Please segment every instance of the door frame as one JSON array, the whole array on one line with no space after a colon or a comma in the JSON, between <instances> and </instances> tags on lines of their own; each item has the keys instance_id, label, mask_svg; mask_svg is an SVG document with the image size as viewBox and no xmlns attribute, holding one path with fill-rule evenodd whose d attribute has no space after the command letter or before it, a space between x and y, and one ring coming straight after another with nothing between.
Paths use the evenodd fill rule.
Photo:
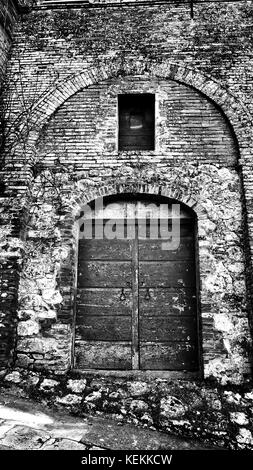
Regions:
<instances>
[{"instance_id":1,"label":"door frame","mask_svg":"<svg viewBox=\"0 0 253 470\"><path fill-rule=\"evenodd\" d=\"M76 316L77 294L78 270L79 246L79 237L77 237L77 241L75 267L75 280L73 296L73 300L74 304L73 309L72 336L71 359L71 368L73 372L80 375L101 376L108 376L123 377L139 379L152 378L160 378L183 379L187 380L192 379L203 379L203 365L202 342L201 326L200 305L200 286L199 263L198 229L197 216L196 212L190 207L181 201L158 194L140 193L134 192L132 193L126 192L119 193L105 196L104 199L107 203L131 199L136 200L145 199L149 199L151 203L159 201L181 204L188 212L192 214L194 221L195 258L196 293L196 303L197 307L196 320L196 332L198 351L198 370L194 371L181 370L177 371L168 370L142 370L138 369L126 370L87 369L78 369L75 365L75 334ZM90 206L94 205L96 198L86 204ZM133 295L133 299L136 298L139 303L139 297ZM135 360L137 364L137 356L139 361L139 353L138 353ZM139 327L137 322L134 330ZM138 263L138 253L136 262ZM138 314L134 317L138 319Z\"/></svg>"}]
</instances>

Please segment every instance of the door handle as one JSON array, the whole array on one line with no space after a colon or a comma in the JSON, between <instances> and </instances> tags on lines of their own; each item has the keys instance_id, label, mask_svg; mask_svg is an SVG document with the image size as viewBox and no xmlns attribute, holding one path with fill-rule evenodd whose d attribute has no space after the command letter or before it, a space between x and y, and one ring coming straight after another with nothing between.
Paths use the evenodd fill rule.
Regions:
<instances>
[{"instance_id":1,"label":"door handle","mask_svg":"<svg viewBox=\"0 0 253 470\"><path fill-rule=\"evenodd\" d=\"M150 300L151 297L150 294L149 288L146 289L145 300Z\"/></svg>"},{"instance_id":2,"label":"door handle","mask_svg":"<svg viewBox=\"0 0 253 470\"><path fill-rule=\"evenodd\" d=\"M124 292L124 288L122 288L120 298L121 301L125 301L126 299L125 293Z\"/></svg>"}]
</instances>

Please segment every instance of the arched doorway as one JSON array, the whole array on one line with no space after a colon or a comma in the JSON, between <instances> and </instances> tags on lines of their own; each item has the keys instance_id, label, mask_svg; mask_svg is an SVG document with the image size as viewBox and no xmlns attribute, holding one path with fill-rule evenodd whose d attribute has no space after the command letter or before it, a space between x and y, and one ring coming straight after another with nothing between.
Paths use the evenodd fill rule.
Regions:
<instances>
[{"instance_id":1,"label":"arched doorway","mask_svg":"<svg viewBox=\"0 0 253 470\"><path fill-rule=\"evenodd\" d=\"M122 194L117 196L102 198L87 206L80 220L80 230L77 283L75 340L75 368L83 370L130 370L195 371L199 369L198 334L196 247L196 218L194 212L184 205L164 197L156 196Z\"/></svg>"}]
</instances>

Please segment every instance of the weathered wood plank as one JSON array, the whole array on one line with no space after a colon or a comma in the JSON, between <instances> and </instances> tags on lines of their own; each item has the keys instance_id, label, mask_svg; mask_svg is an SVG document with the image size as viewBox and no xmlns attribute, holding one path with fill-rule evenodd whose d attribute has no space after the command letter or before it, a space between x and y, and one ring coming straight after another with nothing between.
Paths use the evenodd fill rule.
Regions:
<instances>
[{"instance_id":1,"label":"weathered wood plank","mask_svg":"<svg viewBox=\"0 0 253 470\"><path fill-rule=\"evenodd\" d=\"M175 202L173 206L167 202L157 203L153 201L148 200L146 201L138 201L135 205L136 208L135 213L139 221L143 221L149 218L152 219L158 219L162 221L162 224L166 223L171 224L176 218L180 220L180 224L194 224L194 217L181 206L180 205L179 211L175 214Z\"/></svg>"},{"instance_id":2,"label":"weathered wood plank","mask_svg":"<svg viewBox=\"0 0 253 470\"><path fill-rule=\"evenodd\" d=\"M116 260L131 260L132 255L131 254L130 241L126 239L120 240L115 239L113 240L104 239L100 240L84 240L79 240L79 260Z\"/></svg>"},{"instance_id":3,"label":"weathered wood plank","mask_svg":"<svg viewBox=\"0 0 253 470\"><path fill-rule=\"evenodd\" d=\"M180 219L176 221L172 224L171 219L165 220L159 220L154 218L151 224L148 218L146 219L138 219L138 238L146 240L151 239L155 239L157 238L162 240L168 238L173 235L175 238L179 237L180 239L193 240L195 231L194 230L194 224L192 219ZM180 223L179 228L176 229L175 223Z\"/></svg>"},{"instance_id":4,"label":"weathered wood plank","mask_svg":"<svg viewBox=\"0 0 253 470\"><path fill-rule=\"evenodd\" d=\"M132 366L131 349L131 343L116 342L114 343L106 342L76 341L75 346L76 368L85 369L126 370L130 370Z\"/></svg>"},{"instance_id":5,"label":"weathered wood plank","mask_svg":"<svg viewBox=\"0 0 253 470\"><path fill-rule=\"evenodd\" d=\"M170 316L171 317L145 316L140 316L140 341L162 342L173 341L186 341L191 342L196 340L196 322L195 318L183 317L179 317L181 318Z\"/></svg>"},{"instance_id":6,"label":"weathered wood plank","mask_svg":"<svg viewBox=\"0 0 253 470\"><path fill-rule=\"evenodd\" d=\"M78 289L77 294L77 316L88 315L132 315L132 293L131 289L127 289L113 288L84 288L82 289Z\"/></svg>"},{"instance_id":7,"label":"weathered wood plank","mask_svg":"<svg viewBox=\"0 0 253 470\"><path fill-rule=\"evenodd\" d=\"M193 263L186 261L142 261L139 265L139 285L142 287L146 286L149 287L190 287L195 285L195 266Z\"/></svg>"},{"instance_id":8,"label":"weathered wood plank","mask_svg":"<svg viewBox=\"0 0 253 470\"><path fill-rule=\"evenodd\" d=\"M99 224L103 225L104 221L114 219L124 220L130 218L147 219L147 213L149 217L162 219L171 222L173 212L173 216L175 219L175 210L173 211L172 203L168 203L168 199L164 198L165 199L160 198L160 201L154 200L150 200L150 198L143 195L137 200L133 197L124 195L125 200L119 199L115 202L108 202L104 205L101 200L100 203L90 205L90 209L86 208L83 213L80 223L90 221L94 224L95 219ZM194 219L192 214L185 207L181 205L180 208L179 216L181 223L185 223L185 219L188 219L190 223L193 223Z\"/></svg>"},{"instance_id":9,"label":"weathered wood plank","mask_svg":"<svg viewBox=\"0 0 253 470\"><path fill-rule=\"evenodd\" d=\"M78 315L76 321L76 339L96 341L131 341L132 337L132 333L131 326L132 321L131 316L98 316Z\"/></svg>"},{"instance_id":10,"label":"weathered wood plank","mask_svg":"<svg viewBox=\"0 0 253 470\"><path fill-rule=\"evenodd\" d=\"M178 248L173 250L169 249L165 249L164 243L168 243L168 240L164 239L165 240L139 240L139 257L140 261L147 260L165 260L169 261L178 260L190 260L194 261L195 253L194 246L194 242L191 238L186 239L182 238L178 240L179 244ZM175 241L177 242L177 238Z\"/></svg>"},{"instance_id":11,"label":"weathered wood plank","mask_svg":"<svg viewBox=\"0 0 253 470\"><path fill-rule=\"evenodd\" d=\"M92 251L93 245L98 245L98 249L102 251L102 256L104 256L103 247L104 246L111 250L115 247L115 250L119 249L127 253L127 245L129 248L129 240L135 239L135 227L138 227L138 239L169 239L171 236L191 241L194 237L194 226L191 219L177 219L172 223L170 219L162 221L156 217L150 219L148 210L145 218L127 217L122 219L118 218L99 220L86 221L85 226L81 224L79 239L79 246L82 250L86 248ZM180 223L179 227L176 228L176 223Z\"/></svg>"},{"instance_id":12,"label":"weathered wood plank","mask_svg":"<svg viewBox=\"0 0 253 470\"><path fill-rule=\"evenodd\" d=\"M140 368L145 370L183 370L194 371L198 370L198 364L197 347L193 344L185 342L157 343L146 343L140 342Z\"/></svg>"},{"instance_id":13,"label":"weathered wood plank","mask_svg":"<svg viewBox=\"0 0 253 470\"><path fill-rule=\"evenodd\" d=\"M139 314L142 315L162 316L179 315L188 315L194 316L196 313L196 296L193 289L178 289L178 290L167 288L168 289L158 288L139 288Z\"/></svg>"},{"instance_id":14,"label":"weathered wood plank","mask_svg":"<svg viewBox=\"0 0 253 470\"><path fill-rule=\"evenodd\" d=\"M139 369L139 318L138 297L138 288L139 282L138 267L139 263L138 258L138 247L137 230L136 226L136 238L132 242L132 287L133 297L132 320L132 366L134 370Z\"/></svg>"},{"instance_id":15,"label":"weathered wood plank","mask_svg":"<svg viewBox=\"0 0 253 470\"><path fill-rule=\"evenodd\" d=\"M132 280L131 263L126 261L120 262L89 261L85 261L79 260L78 287L131 287Z\"/></svg>"}]
</instances>

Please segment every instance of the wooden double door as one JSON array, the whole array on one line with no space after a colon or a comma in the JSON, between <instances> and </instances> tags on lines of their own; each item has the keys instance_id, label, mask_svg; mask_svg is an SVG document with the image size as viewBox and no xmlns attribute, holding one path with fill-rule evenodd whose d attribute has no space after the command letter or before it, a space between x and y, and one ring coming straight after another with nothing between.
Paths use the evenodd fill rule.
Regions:
<instances>
[{"instance_id":1,"label":"wooden double door","mask_svg":"<svg viewBox=\"0 0 253 470\"><path fill-rule=\"evenodd\" d=\"M198 341L194 222L193 218L183 212L180 222L180 238L179 245L175 250L164 249L164 240L159 233L157 239L150 239L150 230L145 220L146 233L138 220L132 221L131 238L127 238L126 228L124 228L125 238L117 239L96 239L94 229L92 239L83 238L79 242L78 283L76 301L75 356L75 367L79 369L136 370L183 370L194 371L198 369ZM92 222L106 226L106 220L97 219ZM120 222L124 225L124 219Z\"/></svg>"}]
</instances>

